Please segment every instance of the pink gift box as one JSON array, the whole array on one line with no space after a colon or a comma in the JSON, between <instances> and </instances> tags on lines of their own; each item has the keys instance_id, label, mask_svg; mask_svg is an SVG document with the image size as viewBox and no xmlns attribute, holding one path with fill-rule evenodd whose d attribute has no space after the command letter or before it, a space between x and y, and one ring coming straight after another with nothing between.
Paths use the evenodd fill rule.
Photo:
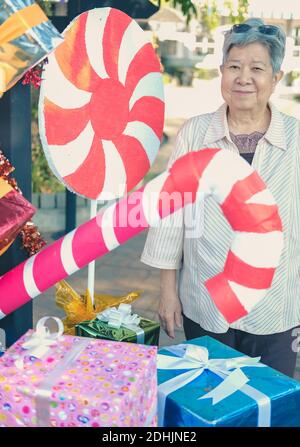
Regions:
<instances>
[{"instance_id":1,"label":"pink gift box","mask_svg":"<svg viewBox=\"0 0 300 447\"><path fill-rule=\"evenodd\" d=\"M47 347L45 352L38 358L30 354L30 350L25 349L22 345L29 340L34 331L30 330L13 345L0 359L0 426L11 427L25 426L78 427L108 427L119 426L123 427L156 426L157 385L156 360L157 347L69 336L64 335Z\"/></svg>"}]
</instances>

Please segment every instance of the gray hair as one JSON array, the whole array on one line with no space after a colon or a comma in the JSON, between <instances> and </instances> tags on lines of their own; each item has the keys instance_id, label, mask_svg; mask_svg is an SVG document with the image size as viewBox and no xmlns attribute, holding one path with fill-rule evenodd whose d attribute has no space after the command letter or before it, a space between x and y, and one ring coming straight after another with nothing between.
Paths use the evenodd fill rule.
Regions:
<instances>
[{"instance_id":1,"label":"gray hair","mask_svg":"<svg viewBox=\"0 0 300 447\"><path fill-rule=\"evenodd\" d=\"M232 47L237 46L241 47L253 43L257 42L265 46L268 50L273 71L274 74L279 72L285 53L286 36L283 30L279 26L277 35L261 34L256 27L260 26L265 24L262 19L256 18L247 19L244 23L254 27L246 32L240 33L236 33L229 31L225 34L223 49L223 65L226 61L229 53Z\"/></svg>"}]
</instances>

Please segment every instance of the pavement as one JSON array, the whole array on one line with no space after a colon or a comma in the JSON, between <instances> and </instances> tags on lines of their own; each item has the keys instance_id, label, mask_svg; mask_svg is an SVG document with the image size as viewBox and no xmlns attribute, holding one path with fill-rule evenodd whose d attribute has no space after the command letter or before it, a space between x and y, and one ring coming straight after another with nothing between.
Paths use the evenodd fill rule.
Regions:
<instances>
[{"instance_id":1,"label":"pavement","mask_svg":"<svg viewBox=\"0 0 300 447\"><path fill-rule=\"evenodd\" d=\"M143 290L142 296L133 304L133 310L140 315L157 321L157 311L160 292L159 287L159 271L140 263L140 256L145 242L146 231L108 254L104 257L96 261L95 289L97 293L107 293L117 295L122 295L135 290ZM166 117L164 131L168 138L160 150L147 178L153 177L164 170L175 141L176 134L181 125L190 116L215 110L222 101L219 93L219 79L212 81L199 81L194 88L188 87L179 88L169 84L165 89L166 99ZM51 288L33 301L34 317L34 324L42 316L49 315L64 317L64 312L56 306L54 299L55 289ZM293 100L294 91L282 86L274 98L274 102L282 110L300 119L300 104ZM67 278L73 288L80 293L85 291L87 284L87 267ZM175 339L170 339L161 329L160 338L160 347L182 342L185 338L182 328L175 331ZM295 378L300 381L300 355L299 353ZM43 234L49 243L57 237L51 233ZM44 220L39 215L39 221Z\"/></svg>"}]
</instances>

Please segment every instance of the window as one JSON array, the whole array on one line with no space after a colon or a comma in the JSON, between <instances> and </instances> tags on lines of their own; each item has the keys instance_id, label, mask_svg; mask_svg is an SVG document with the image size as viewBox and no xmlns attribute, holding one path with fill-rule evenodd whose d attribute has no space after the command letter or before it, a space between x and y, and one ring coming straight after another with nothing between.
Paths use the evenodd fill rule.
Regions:
<instances>
[{"instance_id":1,"label":"window","mask_svg":"<svg viewBox=\"0 0 300 447\"><path fill-rule=\"evenodd\" d=\"M294 37L295 45L296 46L300 46L300 27L296 27L298 28L294 28L292 32L292 36Z\"/></svg>"},{"instance_id":2,"label":"window","mask_svg":"<svg viewBox=\"0 0 300 447\"><path fill-rule=\"evenodd\" d=\"M177 42L175 41L167 40L160 42L160 46L162 55L167 56L175 56L177 53Z\"/></svg>"}]
</instances>

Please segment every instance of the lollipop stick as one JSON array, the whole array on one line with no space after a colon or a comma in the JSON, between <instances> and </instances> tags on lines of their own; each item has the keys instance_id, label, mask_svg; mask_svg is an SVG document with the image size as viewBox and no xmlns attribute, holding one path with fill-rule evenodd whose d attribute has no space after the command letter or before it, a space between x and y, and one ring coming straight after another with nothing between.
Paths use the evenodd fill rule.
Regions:
<instances>
[{"instance_id":1,"label":"lollipop stick","mask_svg":"<svg viewBox=\"0 0 300 447\"><path fill-rule=\"evenodd\" d=\"M94 294L95 274L95 261L92 261L92 262L88 264L88 291L89 291L92 302L93 305L94 303ZM95 217L97 213L97 200L91 200L90 205L90 217L91 219Z\"/></svg>"}]
</instances>

